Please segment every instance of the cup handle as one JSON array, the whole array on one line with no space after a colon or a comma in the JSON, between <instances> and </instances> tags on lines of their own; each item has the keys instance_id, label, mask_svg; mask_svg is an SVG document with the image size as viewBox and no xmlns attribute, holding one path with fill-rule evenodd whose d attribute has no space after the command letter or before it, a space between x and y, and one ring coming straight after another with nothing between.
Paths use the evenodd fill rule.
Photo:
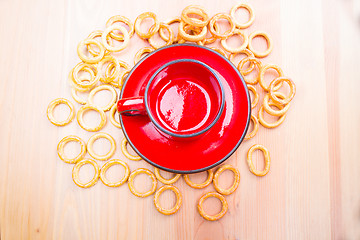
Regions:
<instances>
[{"instance_id":1,"label":"cup handle","mask_svg":"<svg viewBox=\"0 0 360 240\"><path fill-rule=\"evenodd\" d=\"M120 99L117 103L117 110L121 115L130 116L147 115L147 114L144 101L144 97L140 96L139 97L135 97Z\"/></svg>"}]
</instances>

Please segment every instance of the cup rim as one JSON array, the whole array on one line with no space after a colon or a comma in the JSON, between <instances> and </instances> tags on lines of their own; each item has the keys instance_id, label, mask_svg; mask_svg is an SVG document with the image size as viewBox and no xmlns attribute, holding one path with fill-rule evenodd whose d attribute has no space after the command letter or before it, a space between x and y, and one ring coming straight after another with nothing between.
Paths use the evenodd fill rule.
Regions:
<instances>
[{"instance_id":1,"label":"cup rim","mask_svg":"<svg viewBox=\"0 0 360 240\"><path fill-rule=\"evenodd\" d=\"M179 59L171 61L167 63L157 70L151 77L147 84L144 95L144 100L145 106L148 116L153 124L161 131L173 137L182 138L189 138L201 135L209 130L214 126L221 116L224 109L225 101L225 93L223 85L218 75L211 67L204 63L198 60L186 58L182 58L184 59ZM164 69L169 66L173 64L179 63L180 62L191 62L196 63L201 65L211 72L217 81L220 87L221 95L221 102L219 110L216 116L210 124L205 128L200 131L194 133L188 134L178 134L170 131L161 126L156 120L152 114L148 105L148 94L150 86L157 75Z\"/></svg>"}]
</instances>

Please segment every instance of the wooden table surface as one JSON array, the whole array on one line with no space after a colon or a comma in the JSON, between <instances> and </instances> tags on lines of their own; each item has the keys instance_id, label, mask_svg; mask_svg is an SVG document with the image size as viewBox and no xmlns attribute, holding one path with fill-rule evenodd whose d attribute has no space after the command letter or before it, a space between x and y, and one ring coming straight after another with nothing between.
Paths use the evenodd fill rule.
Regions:
<instances>
[{"instance_id":1,"label":"wooden table surface","mask_svg":"<svg viewBox=\"0 0 360 240\"><path fill-rule=\"evenodd\" d=\"M238 190L227 198L230 210L220 221L210 222L203 219L197 212L196 204L201 195L214 189L212 185L202 190L191 189L181 178L175 185L181 190L184 200L179 212L168 217L157 212L153 204L153 197L139 198L131 194L126 184L116 189L107 187L100 182L88 189L78 188L71 179L72 165L64 163L58 158L56 148L58 142L67 135L74 134L86 140L92 135L79 127L76 121L64 127L57 127L51 124L46 117L46 109L49 102L58 97L71 98L67 77L69 71L79 60L76 53L76 45L93 30L103 29L108 18L117 14L126 16L134 21L139 14L146 11L154 11L162 21L180 14L182 9L195 1L150 1L98 0L52 1L38 0L28 1L0 0L0 232L0 240L25 239L318 239L360 239L360 109L359 105L360 0L336 1L291 0L251 1L256 14L256 20L247 33L256 29L268 32L274 40L274 52L262 62L278 64L296 83L297 93L284 123L278 128L269 130L261 127L255 138L243 143L227 162L239 168L241 180ZM246 151L255 143L263 144L271 151L271 173L261 178L250 173L246 163ZM108 122L103 131L115 135L118 148L114 157L127 161L132 170L141 167L154 168L144 162L132 162L123 156L119 147L123 134ZM220 12L228 12L237 1L200 0L195 2L204 6L211 15ZM131 64L132 57L142 42L134 37L129 48L120 57ZM214 212L219 208L216 201L209 201L207 207ZM170 193L161 200L166 205L174 199ZM83 178L91 176L91 168L83 168ZM146 178L142 178L136 183L138 187L145 187ZM260 168L263 160L258 154L255 162ZM224 175L223 183L231 182L231 175ZM193 181L200 181L206 176L200 173ZM121 172L121 168L112 170L113 175ZM96 146L101 150L106 148L105 144Z\"/></svg>"}]
</instances>

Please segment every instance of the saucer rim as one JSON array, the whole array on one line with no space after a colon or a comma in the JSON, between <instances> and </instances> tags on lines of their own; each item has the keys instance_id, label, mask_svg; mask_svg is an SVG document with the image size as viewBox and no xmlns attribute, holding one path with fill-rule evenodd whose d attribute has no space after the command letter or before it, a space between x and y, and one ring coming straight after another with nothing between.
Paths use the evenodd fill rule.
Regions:
<instances>
[{"instance_id":1,"label":"saucer rim","mask_svg":"<svg viewBox=\"0 0 360 240\"><path fill-rule=\"evenodd\" d=\"M137 154L144 160L153 166L162 170L178 174L192 174L201 172L206 171L215 167L219 165L233 155L243 141L245 137L249 127L252 113L251 105L251 101L248 88L244 79L240 72L232 62L224 56L216 51L210 48L203 46L195 44L189 43L184 43L180 44L174 44L167 46L162 47L155 50L147 55L143 58L132 68L123 84L119 95L119 99L122 99L123 93L129 78L139 65L149 57L161 50L173 47L180 46L185 46L198 47L212 52L216 54L228 62L235 71L239 77L244 87L247 99L248 105L248 111L249 113L247 117L247 121L242 135L237 143L231 151L224 157L218 161L206 167L198 169L192 170L176 170L167 168L159 165L150 160L143 155L130 140L128 135L124 127L123 120L121 114L119 114L119 118L122 132L130 145Z\"/></svg>"}]
</instances>

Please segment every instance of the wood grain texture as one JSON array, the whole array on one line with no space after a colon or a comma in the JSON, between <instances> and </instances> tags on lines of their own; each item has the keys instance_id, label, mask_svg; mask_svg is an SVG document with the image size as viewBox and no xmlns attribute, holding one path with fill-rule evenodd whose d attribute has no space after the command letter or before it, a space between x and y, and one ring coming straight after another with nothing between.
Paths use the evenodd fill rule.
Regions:
<instances>
[{"instance_id":1,"label":"wood grain texture","mask_svg":"<svg viewBox=\"0 0 360 240\"><path fill-rule=\"evenodd\" d=\"M117 14L123 15L133 20L142 12L154 11L162 21L180 15L182 9L194 1L122 1L117 0L103 1L88 0L47 1L43 0L25 1L0 0L0 234L0 240L15 239L345 239L360 239L360 109L358 102L360 83L358 57L360 53L360 1L319 0L315 1L303 0L250 1L256 13L256 20L247 33L256 29L268 32L274 40L274 52L262 62L278 64L297 84L297 93L284 123L278 128L271 130L261 127L255 138L243 143L227 162L239 168L241 175L239 190L227 197L230 211L219 222L206 222L197 212L196 204L201 195L214 189L211 185L203 190L193 190L181 179L175 184L183 194L183 204L178 213L171 216L165 216L157 212L153 204L153 197L142 199L131 194L126 185L114 189L106 187L100 182L90 189L81 189L72 182L71 175L72 165L66 164L59 159L56 152L57 143L65 136L75 134L86 140L92 135L79 127L75 121L64 127L55 127L46 118L46 107L51 100L58 97L71 98L67 77L69 71L79 60L76 53L76 45L93 30L103 29L107 18ZM272 160L270 174L260 179L249 172L245 159L247 150L255 143L264 144L270 151ZM228 12L237 1L223 1L201 0L195 2L204 6L211 15L220 12ZM118 56L132 65L132 58L137 49L146 44L134 37L129 48ZM103 131L115 136L118 145L114 158L125 159L120 150L121 132L108 122ZM132 162L128 160L131 170L141 167L154 168L143 162ZM261 158L257 157L254 164L261 166ZM231 175L227 175L223 181L231 182ZM172 201L171 196L166 196L164 200Z\"/></svg>"}]
</instances>

